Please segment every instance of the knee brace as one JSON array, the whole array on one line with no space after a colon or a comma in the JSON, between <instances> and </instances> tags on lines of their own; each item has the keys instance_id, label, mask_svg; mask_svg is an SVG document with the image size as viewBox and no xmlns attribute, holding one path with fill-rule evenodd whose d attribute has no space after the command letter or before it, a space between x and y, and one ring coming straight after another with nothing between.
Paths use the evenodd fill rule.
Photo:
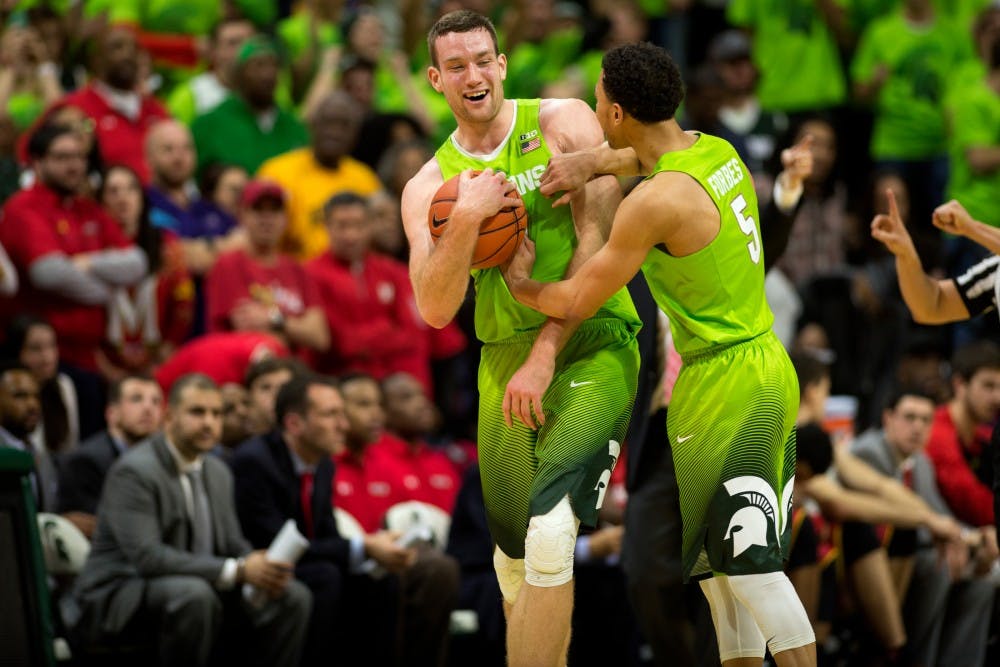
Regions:
<instances>
[{"instance_id":1,"label":"knee brace","mask_svg":"<svg viewBox=\"0 0 1000 667\"><path fill-rule=\"evenodd\" d=\"M533 586L546 587L554 587L572 580L575 549L579 519L574 515L567 495L546 514L530 517L525 544L525 580Z\"/></svg>"},{"instance_id":2,"label":"knee brace","mask_svg":"<svg viewBox=\"0 0 1000 667\"><path fill-rule=\"evenodd\" d=\"M815 642L815 636L806 612L791 582L783 572L732 576L727 577L729 585L734 595L751 612L764 636L769 638L767 644L772 654L804 646Z\"/></svg>"},{"instance_id":3,"label":"knee brace","mask_svg":"<svg viewBox=\"0 0 1000 667\"><path fill-rule=\"evenodd\" d=\"M515 602L518 593L525 578L525 559L511 559L497 546L494 551L493 559L494 567L504 601L511 605Z\"/></svg>"},{"instance_id":4,"label":"knee brace","mask_svg":"<svg viewBox=\"0 0 1000 667\"><path fill-rule=\"evenodd\" d=\"M727 577L719 576L706 579L700 581L700 586L709 604L716 633L721 662L741 658L763 658L765 654L765 639L760 630L753 615L733 594L726 581Z\"/></svg>"}]
</instances>

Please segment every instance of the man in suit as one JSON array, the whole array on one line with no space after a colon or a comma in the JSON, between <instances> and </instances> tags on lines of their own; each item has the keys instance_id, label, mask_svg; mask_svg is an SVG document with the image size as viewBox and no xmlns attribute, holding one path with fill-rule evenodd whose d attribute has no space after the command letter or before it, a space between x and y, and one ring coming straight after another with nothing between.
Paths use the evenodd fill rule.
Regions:
<instances>
[{"instance_id":1,"label":"man in suit","mask_svg":"<svg viewBox=\"0 0 1000 667\"><path fill-rule=\"evenodd\" d=\"M360 620L365 627L383 629L393 628L398 591L393 580L373 580L363 572L366 558L370 558L390 572L401 572L416 558L412 550L396 545L396 534L382 531L348 540L340 535L331 511L333 468L331 455L343 449L348 426L343 397L335 380L314 374L297 374L282 385L274 402L278 429L245 442L231 459L236 481L236 499L239 516L248 539L255 545L267 545L289 517L295 520L300 532L310 540L310 546L295 568L296 577L305 583L313 593L313 609L304 665L327 664L334 655L350 664L343 652L361 648L366 654L357 657L373 664L387 664L391 657L378 652L391 650L391 642L369 643L347 631L353 620ZM339 609L349 609L351 614L338 614Z\"/></svg>"},{"instance_id":2,"label":"man in suit","mask_svg":"<svg viewBox=\"0 0 1000 667\"><path fill-rule=\"evenodd\" d=\"M103 484L108 471L121 454L159 430L162 417L162 392L157 382L149 377L129 375L113 383L109 391L109 401L105 413L108 428L92 436L66 455L59 467L59 512L75 512L90 519L82 530L88 538L92 538L96 522L95 515Z\"/></svg>"},{"instance_id":3,"label":"man in suit","mask_svg":"<svg viewBox=\"0 0 1000 667\"><path fill-rule=\"evenodd\" d=\"M904 595L903 610L907 633L915 654L923 664L984 664L995 586L989 579L964 574L970 555L969 546L961 542L946 546L947 559L941 559L940 547L926 531L918 531L909 537L916 542L916 553ZM922 498L934 511L951 516L938 488L933 465L924 450L929 439L935 410L935 399L921 390L903 388L891 395L882 413L882 430L869 430L851 443L851 451L881 474L896 478ZM986 574L997 556L990 528L964 530L965 541L973 545L971 569L978 575ZM893 546L904 531L897 529L889 546L891 556Z\"/></svg>"},{"instance_id":4,"label":"man in suit","mask_svg":"<svg viewBox=\"0 0 1000 667\"><path fill-rule=\"evenodd\" d=\"M31 476L31 482L37 510L50 512L55 510L58 499L58 486L54 464L44 448L36 449L30 443L29 437L41 420L40 387L34 376L26 367L14 362L0 368L0 446L22 450L32 455L35 468ZM76 516L69 516L69 520L76 522Z\"/></svg>"},{"instance_id":5,"label":"man in suit","mask_svg":"<svg viewBox=\"0 0 1000 667\"><path fill-rule=\"evenodd\" d=\"M74 587L79 606L68 620L83 642L115 642L147 633L157 640L159 662L163 665L207 665L224 625L247 628L239 643L248 653L241 662L293 667L298 664L310 608L309 590L291 579L290 565L269 561L264 550L252 552L241 531L233 503L233 476L221 460L206 455L218 442L221 430L221 397L216 384L206 376L193 374L180 378L171 388L163 433L135 447L113 465L108 474L97 513L98 519L92 550ZM250 605L239 594L238 586L246 582L268 593L264 605Z\"/></svg>"}]
</instances>

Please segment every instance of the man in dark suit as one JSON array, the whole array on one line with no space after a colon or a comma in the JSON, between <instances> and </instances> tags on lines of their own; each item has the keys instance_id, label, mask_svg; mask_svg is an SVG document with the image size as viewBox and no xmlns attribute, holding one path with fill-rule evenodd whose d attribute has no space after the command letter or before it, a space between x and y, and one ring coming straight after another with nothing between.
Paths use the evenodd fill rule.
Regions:
<instances>
[{"instance_id":1,"label":"man in dark suit","mask_svg":"<svg viewBox=\"0 0 1000 667\"><path fill-rule=\"evenodd\" d=\"M103 484L108 471L121 454L159 430L162 417L162 392L157 382L149 377L129 375L113 383L109 392L109 401L105 413L108 428L87 439L64 457L59 468L59 512L75 512L90 519L82 530L88 538L92 538L96 522L95 515Z\"/></svg>"},{"instance_id":2,"label":"man in dark suit","mask_svg":"<svg viewBox=\"0 0 1000 667\"><path fill-rule=\"evenodd\" d=\"M357 648L365 653L357 658L372 664L389 664L393 657L380 651L391 651L391 642L370 643L346 631L355 620L370 628L393 628L398 590L391 578L376 580L363 573L365 560L369 557L390 572L400 572L414 561L414 551L395 545L395 534L384 531L347 540L340 535L331 511L333 469L331 454L343 449L347 424L344 402L335 379L299 373L279 388L275 403L277 430L251 439L238 448L231 462L235 473L237 509L246 535L253 545L267 545L289 517L295 520L300 532L310 540L310 546L297 565L294 574L313 591L313 611L304 664L328 664L333 657L353 665L348 653ZM337 614L341 608L350 610L350 614Z\"/></svg>"},{"instance_id":3,"label":"man in dark suit","mask_svg":"<svg viewBox=\"0 0 1000 667\"><path fill-rule=\"evenodd\" d=\"M177 380L170 392L164 432L130 450L113 465L104 484L92 550L75 586L78 607L67 618L82 642L115 642L147 633L156 639L161 665L208 665L223 625L250 628L239 641L248 654L242 662L293 667L298 664L310 606L309 590L291 579L290 565L268 561L265 550L252 552L240 529L233 501L233 481L228 467L215 457L205 456L217 443L221 432L221 396L212 379L196 373ZM238 591L245 582L268 593L262 606L247 603Z\"/></svg>"}]
</instances>

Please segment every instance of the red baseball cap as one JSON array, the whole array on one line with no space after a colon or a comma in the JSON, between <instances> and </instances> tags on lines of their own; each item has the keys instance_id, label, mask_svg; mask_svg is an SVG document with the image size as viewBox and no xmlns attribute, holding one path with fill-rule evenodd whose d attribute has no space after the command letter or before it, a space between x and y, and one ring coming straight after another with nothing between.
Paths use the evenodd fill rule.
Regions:
<instances>
[{"instance_id":1,"label":"red baseball cap","mask_svg":"<svg viewBox=\"0 0 1000 667\"><path fill-rule=\"evenodd\" d=\"M273 181L264 179L254 179L247 183L242 192L241 199L241 206L251 208L259 204L262 199L271 199L278 202L279 204L284 205L286 200L286 194L283 188L277 183Z\"/></svg>"}]
</instances>

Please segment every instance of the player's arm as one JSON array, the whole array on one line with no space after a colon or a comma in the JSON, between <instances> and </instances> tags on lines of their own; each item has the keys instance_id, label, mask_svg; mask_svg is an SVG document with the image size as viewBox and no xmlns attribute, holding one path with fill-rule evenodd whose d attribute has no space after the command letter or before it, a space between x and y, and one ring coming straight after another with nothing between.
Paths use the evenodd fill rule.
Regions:
<instances>
[{"instance_id":1,"label":"player's arm","mask_svg":"<svg viewBox=\"0 0 1000 667\"><path fill-rule=\"evenodd\" d=\"M951 234L964 236L988 249L995 254L1000 255L1000 229L973 219L971 215L958 201L952 200L935 208L932 219L934 225L940 229Z\"/></svg>"},{"instance_id":2,"label":"player's arm","mask_svg":"<svg viewBox=\"0 0 1000 667\"><path fill-rule=\"evenodd\" d=\"M417 306L424 320L433 327L442 328L451 321L461 305L467 290L472 257L482 221L494 215L503 207L519 205L519 199L507 196L513 186L503 177L488 170L473 178L468 170L460 178L457 200L452 208L447 227L435 245L430 235L427 225L427 216L434 194L443 182L440 170L435 160L430 160L404 188L401 205L404 227L410 246L409 270Z\"/></svg>"},{"instance_id":3,"label":"player's arm","mask_svg":"<svg viewBox=\"0 0 1000 667\"><path fill-rule=\"evenodd\" d=\"M871 235L882 243L894 254L899 285L904 299L913 317L917 322L933 324L964 320L969 318L970 314L953 280L936 280L925 273L912 240L899 214L893 193L890 189L887 193L889 200L889 213L876 215L871 224Z\"/></svg>"},{"instance_id":4,"label":"player's arm","mask_svg":"<svg viewBox=\"0 0 1000 667\"><path fill-rule=\"evenodd\" d=\"M506 275L512 294L521 302L551 317L584 319L590 316L619 289L629 281L640 268L650 247L657 243L650 221L664 214L663 210L655 211L655 199L634 193L621 204L617 212L608 242L571 277L560 282L542 283L529 278L534 259L532 243L524 243L508 267Z\"/></svg>"},{"instance_id":5,"label":"player's arm","mask_svg":"<svg viewBox=\"0 0 1000 667\"><path fill-rule=\"evenodd\" d=\"M553 206L560 206L571 202L574 195L597 174L626 177L644 175L641 165L635 152L631 147L622 149L613 149L605 141L589 148L579 149L552 156L547 167L540 180L540 193L549 197L561 192L565 193L553 202Z\"/></svg>"},{"instance_id":6,"label":"player's arm","mask_svg":"<svg viewBox=\"0 0 1000 667\"><path fill-rule=\"evenodd\" d=\"M526 360L510 379L505 390L503 405L505 422L511 426L515 417L531 429L545 422L542 398L554 377L556 357L576 330L583 318L550 318L542 325ZM621 192L615 179L607 177L590 180L569 195L577 246L563 276L570 277L605 244L616 208L621 199ZM563 100L546 99L540 107L539 124L552 156L596 146L601 142L603 135L593 111L582 101L573 99Z\"/></svg>"},{"instance_id":7,"label":"player's arm","mask_svg":"<svg viewBox=\"0 0 1000 667\"><path fill-rule=\"evenodd\" d=\"M876 524L887 523L904 528L926 527L937 537L943 539L957 539L960 535L960 526L949 517L935 513L927 508L921 508L906 504L902 505L887 502L882 498L844 488L825 475L817 475L802 483L804 493L819 504L825 516L838 521L857 521Z\"/></svg>"}]
</instances>

